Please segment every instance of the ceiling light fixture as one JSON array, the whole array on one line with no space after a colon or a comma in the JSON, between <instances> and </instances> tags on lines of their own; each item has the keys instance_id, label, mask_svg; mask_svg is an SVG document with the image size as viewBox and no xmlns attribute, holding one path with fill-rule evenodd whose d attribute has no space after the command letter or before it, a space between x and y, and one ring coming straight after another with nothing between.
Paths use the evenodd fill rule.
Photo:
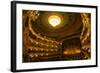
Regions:
<instances>
[{"instance_id":1,"label":"ceiling light fixture","mask_svg":"<svg viewBox=\"0 0 100 73\"><path fill-rule=\"evenodd\" d=\"M50 24L54 27L55 27L61 23L61 18L60 17L56 15L53 15L49 17L48 20L49 24Z\"/></svg>"}]
</instances>

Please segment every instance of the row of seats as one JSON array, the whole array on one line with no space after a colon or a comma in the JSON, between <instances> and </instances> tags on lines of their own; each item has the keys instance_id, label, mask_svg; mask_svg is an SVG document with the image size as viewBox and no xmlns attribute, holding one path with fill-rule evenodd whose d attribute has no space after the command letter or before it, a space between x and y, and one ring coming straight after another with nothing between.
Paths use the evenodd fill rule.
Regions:
<instances>
[{"instance_id":1,"label":"row of seats","mask_svg":"<svg viewBox=\"0 0 100 73\"><path fill-rule=\"evenodd\" d=\"M55 56L59 54L57 52L51 53L44 53L46 52L42 53L41 52L39 53L29 53L29 57L31 58L42 57L46 57Z\"/></svg>"},{"instance_id":2,"label":"row of seats","mask_svg":"<svg viewBox=\"0 0 100 73\"><path fill-rule=\"evenodd\" d=\"M29 39L34 45L38 45L44 47L44 46L48 48L57 48L61 45L52 44L48 42L46 43L45 43L41 41L35 40L37 39L32 39L30 36Z\"/></svg>"},{"instance_id":3,"label":"row of seats","mask_svg":"<svg viewBox=\"0 0 100 73\"><path fill-rule=\"evenodd\" d=\"M34 47L35 46L31 47L28 48L28 52L56 52L54 53L59 52L60 49L50 48L46 48Z\"/></svg>"}]
</instances>

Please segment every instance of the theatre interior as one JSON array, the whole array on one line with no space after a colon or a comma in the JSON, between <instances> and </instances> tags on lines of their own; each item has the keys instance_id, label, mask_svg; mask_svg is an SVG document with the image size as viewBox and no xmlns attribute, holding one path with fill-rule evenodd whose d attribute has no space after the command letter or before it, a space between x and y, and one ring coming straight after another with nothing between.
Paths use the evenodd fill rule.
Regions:
<instances>
[{"instance_id":1,"label":"theatre interior","mask_svg":"<svg viewBox=\"0 0 100 73\"><path fill-rule=\"evenodd\" d=\"M48 11L30 10L23 10L22 13L22 49L22 59L23 63L32 62L39 62L56 61L63 61L80 60L87 60L91 59L91 14L89 13L70 12L54 11Z\"/></svg>"}]
</instances>

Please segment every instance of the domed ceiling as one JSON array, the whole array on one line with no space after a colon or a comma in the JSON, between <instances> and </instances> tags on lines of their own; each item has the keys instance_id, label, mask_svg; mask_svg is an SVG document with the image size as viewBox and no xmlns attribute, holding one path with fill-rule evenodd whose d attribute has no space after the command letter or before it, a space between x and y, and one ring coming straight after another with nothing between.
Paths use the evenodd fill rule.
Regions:
<instances>
[{"instance_id":1,"label":"domed ceiling","mask_svg":"<svg viewBox=\"0 0 100 73\"><path fill-rule=\"evenodd\" d=\"M42 35L52 38L56 38L58 40L62 40L67 37L69 37L73 35L80 35L82 27L82 22L81 17L79 13L73 13L69 12L71 13L66 12L68 13L64 12L58 12L54 11L56 12L52 11L54 12L46 11L39 11L39 16L37 20L33 21L32 22L32 27L35 31L36 32L41 34ZM50 15L51 16L58 16L60 19L60 24L55 27L52 26L49 22Z\"/></svg>"}]
</instances>

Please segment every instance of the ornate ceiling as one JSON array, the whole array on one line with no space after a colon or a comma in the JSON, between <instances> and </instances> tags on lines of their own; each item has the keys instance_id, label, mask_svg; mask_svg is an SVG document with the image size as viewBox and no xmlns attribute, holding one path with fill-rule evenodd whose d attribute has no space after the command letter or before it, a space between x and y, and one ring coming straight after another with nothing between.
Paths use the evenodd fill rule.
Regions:
<instances>
[{"instance_id":1,"label":"ornate ceiling","mask_svg":"<svg viewBox=\"0 0 100 73\"><path fill-rule=\"evenodd\" d=\"M80 35L82 30L82 22L81 15L78 13L70 13L66 12L68 13L64 12L56 12L44 11L40 11L38 12L39 14L38 19L34 22L33 20L32 23L32 27L37 33L41 33L39 34L52 38L50 37L55 38L58 40L62 40L66 38L67 37L69 37L73 35L76 36L76 35ZM53 27L49 24L48 19L50 16L53 16L51 15L55 15L60 17L61 19L61 24L60 22L59 26L55 27Z\"/></svg>"}]
</instances>

